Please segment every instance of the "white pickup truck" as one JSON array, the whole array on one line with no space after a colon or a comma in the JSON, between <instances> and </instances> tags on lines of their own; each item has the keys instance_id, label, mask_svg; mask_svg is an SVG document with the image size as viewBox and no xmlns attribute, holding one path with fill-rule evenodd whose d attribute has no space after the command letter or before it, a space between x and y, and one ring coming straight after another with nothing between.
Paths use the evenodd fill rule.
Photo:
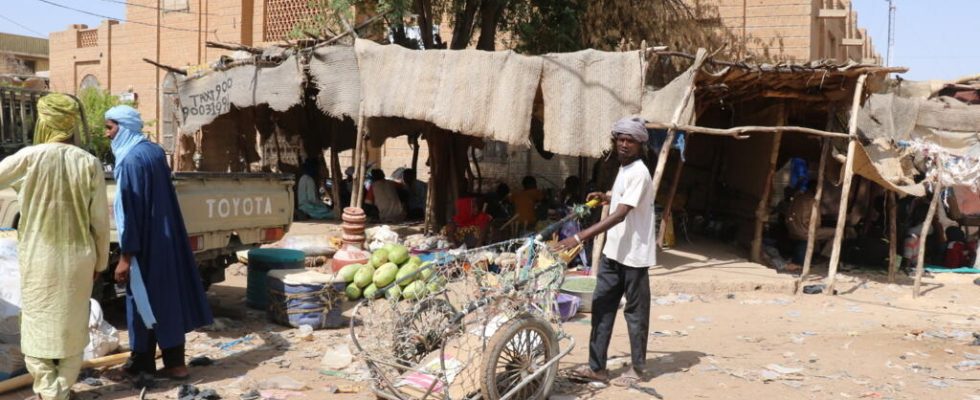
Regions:
<instances>
[{"instance_id":1,"label":"white pickup truck","mask_svg":"<svg viewBox=\"0 0 980 400\"><path fill-rule=\"evenodd\" d=\"M236 261L235 252L277 241L288 231L293 217L294 204L293 177L288 175L261 173L236 173L182 172L173 174L173 180L191 245L200 268L205 286L223 281L225 268ZM0 88L0 158L30 144L35 119L34 106L42 92L20 89ZM20 218L20 206L14 189L0 190L0 228L16 228ZM112 225L112 250L109 269L94 290L93 296L102 299L112 298L120 293L112 281L112 271L118 258L116 230ZM107 174L107 192L111 211L116 189L111 174ZM86 135L76 135L76 143L84 147Z\"/></svg>"}]
</instances>

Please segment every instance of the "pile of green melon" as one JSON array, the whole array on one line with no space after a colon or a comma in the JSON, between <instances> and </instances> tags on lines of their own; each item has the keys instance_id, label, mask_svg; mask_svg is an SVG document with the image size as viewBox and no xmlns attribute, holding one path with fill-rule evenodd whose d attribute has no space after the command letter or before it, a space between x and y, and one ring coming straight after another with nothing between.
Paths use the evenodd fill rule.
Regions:
<instances>
[{"instance_id":1,"label":"pile of green melon","mask_svg":"<svg viewBox=\"0 0 980 400\"><path fill-rule=\"evenodd\" d=\"M440 291L446 280L434 276L434 269L429 262L423 263L417 256L411 256L407 248L397 244L387 244L383 247L373 252L367 264L351 264L342 268L338 273L348 283L346 294L349 300L356 300L361 298L372 299L379 297L378 291L383 290L386 298L396 300L407 299L411 300L423 298L427 293Z\"/></svg>"}]
</instances>

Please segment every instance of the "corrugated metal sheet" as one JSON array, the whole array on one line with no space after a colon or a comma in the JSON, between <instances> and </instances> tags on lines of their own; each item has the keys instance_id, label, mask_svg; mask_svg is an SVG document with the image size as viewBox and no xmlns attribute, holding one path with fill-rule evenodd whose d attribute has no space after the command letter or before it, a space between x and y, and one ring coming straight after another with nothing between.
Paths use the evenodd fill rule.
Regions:
<instances>
[{"instance_id":1,"label":"corrugated metal sheet","mask_svg":"<svg viewBox=\"0 0 980 400\"><path fill-rule=\"evenodd\" d=\"M18 35L4 33L0 33L0 52L4 52L31 55L47 58L49 51L49 43L47 39Z\"/></svg>"}]
</instances>

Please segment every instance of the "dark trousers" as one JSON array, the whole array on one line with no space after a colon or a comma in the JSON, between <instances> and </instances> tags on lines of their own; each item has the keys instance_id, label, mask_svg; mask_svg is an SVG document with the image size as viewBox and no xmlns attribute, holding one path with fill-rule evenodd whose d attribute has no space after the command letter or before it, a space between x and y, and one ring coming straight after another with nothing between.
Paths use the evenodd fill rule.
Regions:
<instances>
[{"instance_id":1,"label":"dark trousers","mask_svg":"<svg viewBox=\"0 0 980 400\"><path fill-rule=\"evenodd\" d=\"M157 345L155 334L152 330L148 330L149 351L144 352L132 351L131 355L124 368L129 373L135 375L141 373L147 373L151 374L156 372L155 352ZM177 367L185 366L185 346L182 344L178 346L165 349L161 349L162 357L165 369Z\"/></svg>"},{"instance_id":2,"label":"dark trousers","mask_svg":"<svg viewBox=\"0 0 980 400\"><path fill-rule=\"evenodd\" d=\"M604 254L601 259L597 276L597 282L592 303L592 326L589 351L589 366L594 371L606 370L607 353L620 300L625 294L626 300L624 315L627 325L630 344L633 368L642 372L645 367L649 331L650 295L648 268L639 268L629 267L613 260L608 260Z\"/></svg>"}]
</instances>

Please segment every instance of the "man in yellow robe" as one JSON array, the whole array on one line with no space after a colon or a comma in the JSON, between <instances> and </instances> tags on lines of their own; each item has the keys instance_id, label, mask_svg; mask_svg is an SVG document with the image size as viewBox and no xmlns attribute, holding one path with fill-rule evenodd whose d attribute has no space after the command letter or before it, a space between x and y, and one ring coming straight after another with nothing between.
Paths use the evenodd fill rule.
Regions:
<instances>
[{"instance_id":1,"label":"man in yellow robe","mask_svg":"<svg viewBox=\"0 0 980 400\"><path fill-rule=\"evenodd\" d=\"M21 317L21 345L28 371L34 378L33 390L42 400L59 400L68 399L81 367L83 351L88 343L89 300L95 275L107 268L109 245L109 217L104 173L102 163L84 150L71 144L73 131L80 117L79 108L74 99L62 94L50 94L40 99L37 106L39 116L34 133L34 144L0 161L0 188L17 184L21 214L18 227L18 250L22 294Z\"/></svg>"}]
</instances>

